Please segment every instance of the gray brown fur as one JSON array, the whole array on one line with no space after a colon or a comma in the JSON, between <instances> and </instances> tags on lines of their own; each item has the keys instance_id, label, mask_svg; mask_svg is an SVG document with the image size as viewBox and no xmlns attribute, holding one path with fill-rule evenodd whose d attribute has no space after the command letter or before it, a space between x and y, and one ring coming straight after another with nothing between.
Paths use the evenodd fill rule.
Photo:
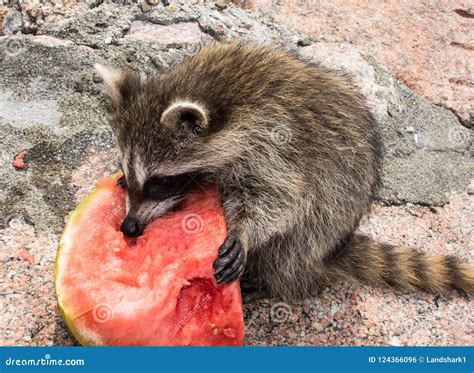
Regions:
<instances>
[{"instance_id":1,"label":"gray brown fur","mask_svg":"<svg viewBox=\"0 0 474 373\"><path fill-rule=\"evenodd\" d=\"M216 267L242 272L238 260L245 264L244 287L265 291L268 296L292 300L312 295L323 282L350 275L362 281L377 284L387 284L408 290L419 288L432 291L443 291L454 286L470 293L473 289L472 266L459 270L462 265L455 260L434 264L411 249L391 249L353 234L362 215L368 211L379 181L380 143L374 121L362 99L345 77L316 65L305 62L293 55L274 47L237 43L206 46L180 64L163 74L144 79L133 73L118 74L108 85L115 107L112 123L122 155L122 163L126 171L130 209L129 213L145 224L177 203L184 195L177 192L175 200L142 202L143 178L190 174L201 183L218 183L229 234L227 247L222 249ZM163 117L163 112L178 100L196 105L200 110L189 109L198 126L191 128L186 120L175 114ZM433 286L433 278L438 278L440 270L446 276L445 285ZM454 272L468 281L453 281ZM239 242L243 250L235 249L234 240ZM411 268L400 268L397 263L408 264ZM137 181L137 173L141 173L142 184ZM186 109L178 109L177 114L186 113ZM414 260L402 261L407 255Z\"/></svg>"}]
</instances>

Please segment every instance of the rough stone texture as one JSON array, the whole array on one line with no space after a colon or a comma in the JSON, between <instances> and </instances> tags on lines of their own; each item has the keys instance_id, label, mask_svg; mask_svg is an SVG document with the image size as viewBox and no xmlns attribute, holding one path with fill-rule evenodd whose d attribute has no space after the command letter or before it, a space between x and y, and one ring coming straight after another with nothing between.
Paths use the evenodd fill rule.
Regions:
<instances>
[{"instance_id":1,"label":"rough stone texture","mask_svg":"<svg viewBox=\"0 0 474 373\"><path fill-rule=\"evenodd\" d=\"M454 114L419 97L389 74L366 49L361 52L351 45L328 42L314 42L304 34L235 6L200 2L174 1L169 6L146 4L116 5L105 1L54 7L48 2L36 10L23 6L9 10L5 17L22 22L3 24L4 37L0 37L0 248L0 345L23 345L74 344L56 309L53 282L53 267L56 248L65 220L78 201L92 188L97 179L116 170L116 156L112 134L106 124L107 104L91 65L97 62L151 72L162 71L194 50L199 43L214 40L229 40L240 37L266 42L275 42L300 53L306 58L350 74L377 118L385 146L383 185L373 211L364 221L361 229L385 242L408 244L429 252L454 254L473 261L474 216L472 134L461 125ZM247 344L307 344L328 345L351 344L472 344L474 319L472 302L455 293L438 298L421 294L397 294L387 289L377 289L342 282L294 306L265 301L246 306ZM26 149L25 169L17 170L12 165L14 157Z\"/></svg>"},{"instance_id":2,"label":"rough stone texture","mask_svg":"<svg viewBox=\"0 0 474 373\"><path fill-rule=\"evenodd\" d=\"M471 130L461 127L456 117L451 112L435 106L424 99L417 96L405 86L392 77L369 56L365 57L351 45L331 43L317 43L301 48L301 54L325 66L351 75L353 80L365 97L379 123L385 149L385 154L382 178L383 185L379 195L382 201L390 203L412 202L422 204L435 205L447 202L449 192L453 190L463 190L474 173L474 164L471 159L474 148Z\"/></svg>"},{"instance_id":3,"label":"rough stone texture","mask_svg":"<svg viewBox=\"0 0 474 373\"><path fill-rule=\"evenodd\" d=\"M125 37L138 40L156 42L169 47L175 45L194 45L212 40L208 35L202 32L197 22L188 22L166 25L162 25L152 24L148 22L140 21L133 21L129 31Z\"/></svg>"},{"instance_id":4,"label":"rough stone texture","mask_svg":"<svg viewBox=\"0 0 474 373\"><path fill-rule=\"evenodd\" d=\"M451 110L467 125L474 126L474 45L472 31L474 26L472 2L467 0L417 1L410 2L370 0L366 1L354 0L318 0L296 1L260 0L235 0L243 7L260 10L266 15L278 21L290 25L320 41L352 44L371 55L388 68L390 73L412 89L432 102Z\"/></svg>"}]
</instances>

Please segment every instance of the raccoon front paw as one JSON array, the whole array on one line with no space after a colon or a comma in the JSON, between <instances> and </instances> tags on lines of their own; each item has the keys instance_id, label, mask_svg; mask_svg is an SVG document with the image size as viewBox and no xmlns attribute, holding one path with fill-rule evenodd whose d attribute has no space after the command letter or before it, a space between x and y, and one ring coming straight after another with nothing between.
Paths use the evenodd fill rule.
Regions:
<instances>
[{"instance_id":1,"label":"raccoon front paw","mask_svg":"<svg viewBox=\"0 0 474 373\"><path fill-rule=\"evenodd\" d=\"M242 274L245 268L246 260L246 252L239 238L235 235L229 235L219 249L217 258L214 262L213 267L215 270L214 276L218 284L225 284L230 283L238 279Z\"/></svg>"}]
</instances>

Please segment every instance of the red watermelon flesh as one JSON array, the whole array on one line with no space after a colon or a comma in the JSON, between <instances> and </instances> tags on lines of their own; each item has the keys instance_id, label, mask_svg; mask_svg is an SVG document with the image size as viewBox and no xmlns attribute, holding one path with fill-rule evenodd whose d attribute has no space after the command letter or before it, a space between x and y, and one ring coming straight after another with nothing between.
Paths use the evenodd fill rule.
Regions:
<instances>
[{"instance_id":1,"label":"red watermelon flesh","mask_svg":"<svg viewBox=\"0 0 474 373\"><path fill-rule=\"evenodd\" d=\"M96 189L79 205L67 224L61 240L56 261L55 278L58 303L67 324L81 344L94 345L243 345L244 328L240 287L238 282L228 285L218 286L214 280L212 264L216 257L218 248L226 236L226 229L217 188L195 192L189 196L178 211L171 212L153 221L135 241L125 239L119 228L125 214L125 192L115 184L118 175L99 182Z\"/></svg>"}]
</instances>

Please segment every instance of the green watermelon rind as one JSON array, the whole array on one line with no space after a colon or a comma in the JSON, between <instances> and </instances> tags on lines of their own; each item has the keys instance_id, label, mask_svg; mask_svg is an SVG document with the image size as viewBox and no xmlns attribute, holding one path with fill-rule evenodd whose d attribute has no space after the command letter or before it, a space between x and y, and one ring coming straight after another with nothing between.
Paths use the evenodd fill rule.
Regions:
<instances>
[{"instance_id":1,"label":"green watermelon rind","mask_svg":"<svg viewBox=\"0 0 474 373\"><path fill-rule=\"evenodd\" d=\"M54 269L55 291L59 310L68 328L78 342L83 346L90 346L95 345L93 342L83 337L76 327L72 319L68 316L67 311L60 303L60 298L58 286L58 263L65 244L65 238L70 230L72 229L83 211L91 202L97 198L99 194L103 192L106 187L98 185L95 189L90 192L80 203L72 213L66 224L60 239L56 255ZM119 172L111 176L111 179L115 179L121 175Z\"/></svg>"}]
</instances>

